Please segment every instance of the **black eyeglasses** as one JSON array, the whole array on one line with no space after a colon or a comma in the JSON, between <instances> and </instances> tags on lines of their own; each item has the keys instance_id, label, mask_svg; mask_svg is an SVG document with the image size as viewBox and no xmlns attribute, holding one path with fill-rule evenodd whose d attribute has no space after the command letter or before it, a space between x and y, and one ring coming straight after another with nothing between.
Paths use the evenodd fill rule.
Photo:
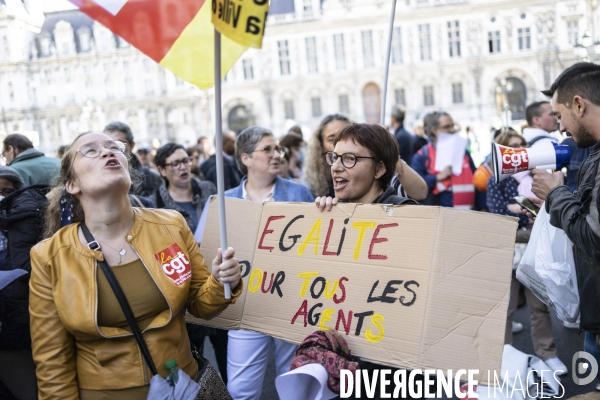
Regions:
<instances>
[{"instance_id":1,"label":"black eyeglasses","mask_svg":"<svg viewBox=\"0 0 600 400\"><path fill-rule=\"evenodd\" d=\"M0 190L0 195L4 196L4 197L8 196L16 191L16 189L12 188L5 188Z\"/></svg>"},{"instance_id":2,"label":"black eyeglasses","mask_svg":"<svg viewBox=\"0 0 600 400\"><path fill-rule=\"evenodd\" d=\"M108 140L102 143L87 143L81 146L77 151L79 153L83 156L89 158L94 158L98 157L101 153L101 148L104 147L114 153L123 153L126 147L124 143L119 141Z\"/></svg>"},{"instance_id":3,"label":"black eyeglasses","mask_svg":"<svg viewBox=\"0 0 600 400\"><path fill-rule=\"evenodd\" d=\"M325 153L326 162L332 167L339 158L343 166L347 168L352 168L355 166L358 159L371 159L375 160L375 158L373 157L362 156L358 156L352 153L346 153L339 155L336 153L331 151Z\"/></svg>"},{"instance_id":4,"label":"black eyeglasses","mask_svg":"<svg viewBox=\"0 0 600 400\"><path fill-rule=\"evenodd\" d=\"M180 165L188 166L191 163L192 157L187 157L179 160L175 160L169 163L165 163L165 166L170 166L174 169L176 169L180 167Z\"/></svg>"},{"instance_id":5,"label":"black eyeglasses","mask_svg":"<svg viewBox=\"0 0 600 400\"><path fill-rule=\"evenodd\" d=\"M277 152L282 159L285 155L285 148L281 146L274 146L276 147L270 146L265 146L264 148L260 149L256 149L252 152L256 152L260 151L264 152L267 157L271 157Z\"/></svg>"}]
</instances>

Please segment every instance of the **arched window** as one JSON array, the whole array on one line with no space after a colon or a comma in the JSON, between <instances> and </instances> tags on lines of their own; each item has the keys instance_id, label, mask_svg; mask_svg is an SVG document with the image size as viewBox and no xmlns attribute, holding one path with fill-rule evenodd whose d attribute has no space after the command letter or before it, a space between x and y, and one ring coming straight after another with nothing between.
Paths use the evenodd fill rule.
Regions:
<instances>
[{"instance_id":1,"label":"arched window","mask_svg":"<svg viewBox=\"0 0 600 400\"><path fill-rule=\"evenodd\" d=\"M110 31L104 28L100 28L99 41L99 46L102 51L106 51L110 50L114 47L115 43L114 36Z\"/></svg>"},{"instance_id":2,"label":"arched window","mask_svg":"<svg viewBox=\"0 0 600 400\"><path fill-rule=\"evenodd\" d=\"M525 119L526 100L527 102L526 93L526 86L521 79L514 77L509 77L505 79L502 79L497 87L497 106L500 113L504 108L505 97L508 103L508 107L511 113L511 119L514 120Z\"/></svg>"},{"instance_id":3,"label":"arched window","mask_svg":"<svg viewBox=\"0 0 600 400\"><path fill-rule=\"evenodd\" d=\"M380 122L381 104L381 92L379 86L374 83L369 83L364 87L362 95L363 95L363 107L364 111L365 119L367 123L375 124Z\"/></svg>"},{"instance_id":4,"label":"arched window","mask_svg":"<svg viewBox=\"0 0 600 400\"><path fill-rule=\"evenodd\" d=\"M42 57L46 57L50 56L51 52L51 39L48 37L44 37L40 39L40 56Z\"/></svg>"},{"instance_id":5,"label":"arched window","mask_svg":"<svg viewBox=\"0 0 600 400\"><path fill-rule=\"evenodd\" d=\"M231 130L238 134L244 129L251 126L252 120L253 119L251 114L247 107L243 105L239 105L234 107L229 111L228 116L228 125Z\"/></svg>"},{"instance_id":6,"label":"arched window","mask_svg":"<svg viewBox=\"0 0 600 400\"><path fill-rule=\"evenodd\" d=\"M90 37L91 39L90 31L86 28L82 29L80 29L78 34L79 40L79 48L80 52L86 52L90 51L91 47L91 42Z\"/></svg>"}]
</instances>

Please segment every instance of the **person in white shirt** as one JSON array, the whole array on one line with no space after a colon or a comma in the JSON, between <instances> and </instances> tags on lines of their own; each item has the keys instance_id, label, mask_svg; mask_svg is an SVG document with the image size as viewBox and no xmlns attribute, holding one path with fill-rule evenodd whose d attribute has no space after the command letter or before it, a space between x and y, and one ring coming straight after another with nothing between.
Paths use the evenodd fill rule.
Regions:
<instances>
[{"instance_id":1,"label":"person in white shirt","mask_svg":"<svg viewBox=\"0 0 600 400\"><path fill-rule=\"evenodd\" d=\"M258 202L272 201L281 202L313 202L314 198L308 189L301 184L279 177L280 163L284 150L277 142L271 131L263 127L255 126L244 129L237 137L235 144L235 156L240 171L245 175L239 186L226 191L224 196ZM232 397L237 400L252 400L260 398L270 352L274 353L276 376L289 371L292 360L296 353L297 345L263 334L247 330L230 330L229 334L227 360L228 381L227 386Z\"/></svg>"},{"instance_id":2,"label":"person in white shirt","mask_svg":"<svg viewBox=\"0 0 600 400\"><path fill-rule=\"evenodd\" d=\"M539 102L535 102L527 106L526 111L526 118L528 127L523 129L523 135L529 146L532 147L539 143L548 142L548 141L555 142L559 140L550 134L558 130L558 122L553 113L551 104L547 101L541 101Z\"/></svg>"}]
</instances>

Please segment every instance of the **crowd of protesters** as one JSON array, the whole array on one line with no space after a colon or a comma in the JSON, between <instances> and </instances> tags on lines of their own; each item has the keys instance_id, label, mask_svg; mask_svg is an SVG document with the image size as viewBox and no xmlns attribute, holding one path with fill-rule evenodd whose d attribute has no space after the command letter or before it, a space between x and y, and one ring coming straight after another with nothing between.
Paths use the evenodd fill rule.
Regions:
<instances>
[{"instance_id":1,"label":"crowd of protesters","mask_svg":"<svg viewBox=\"0 0 600 400\"><path fill-rule=\"evenodd\" d=\"M205 136L192 146L169 142L156 149L136 145L133 131L123 122L112 122L101 132L82 133L72 143L57 150L56 157L48 157L36 149L26 136L16 133L4 138L2 156L7 166L0 167L0 272L24 272L0 290L0 366L0 384L17 399L142 399L148 395L149 372L130 335L129 326L105 276L93 265L105 259L119 280L155 359L176 357L180 368L192 378L199 372L191 349L201 352L207 336L214 347L220 375L234 399L259 399L271 350L277 375L289 370L298 346L261 334L245 330L229 331L184 323L184 311L209 319L234 302L243 289L234 249L219 250L209 270L200 252L197 238L202 235L209 196L216 194L217 165ZM546 94L553 100L536 102L526 107L526 126L521 133L505 127L494 132L495 143L512 148L536 146L545 141L559 142L562 132L570 136L562 142L572 147L572 159L565 173L522 172L497 183L493 176L490 156L479 166L465 148L459 172L436 163L439 137L460 134L452 115L443 111L429 113L412 134L404 124L406 110L398 105L392 109L390 127L358 123L341 114L326 115L307 141L298 125L278 137L267 128L256 126L237 132L223 132L223 157L225 196L251 201L312 202L325 213L339 202L426 205L458 208L513 216L519 219L513 267L517 268L535 221L513 199L520 194L545 205L553 225L566 231L573 242L582 301L580 322L564 326L585 331L585 350L600 360L600 274L598 251L600 244L597 174L600 157L600 66L581 62L563 72ZM558 356L548 307L518 282L513 269L505 334L507 345L524 327L512 319L522 296L530 311L534 353L561 376L568 370ZM170 249L174 243L190 265L189 285L170 285L166 274L158 273L151 260L157 252ZM232 284L232 300L224 300L223 283ZM364 362L362 368L373 369L382 367ZM158 373L169 373L160 362Z\"/></svg>"}]
</instances>

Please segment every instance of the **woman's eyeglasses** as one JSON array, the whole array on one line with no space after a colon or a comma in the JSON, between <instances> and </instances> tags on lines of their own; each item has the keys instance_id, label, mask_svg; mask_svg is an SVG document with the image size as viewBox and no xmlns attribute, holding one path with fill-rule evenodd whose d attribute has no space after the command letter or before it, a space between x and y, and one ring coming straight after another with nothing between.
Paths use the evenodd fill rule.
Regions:
<instances>
[{"instance_id":1,"label":"woman's eyeglasses","mask_svg":"<svg viewBox=\"0 0 600 400\"><path fill-rule=\"evenodd\" d=\"M326 162L332 167L339 158L343 166L347 168L352 168L355 166L358 159L371 159L375 160L375 157L359 156L355 155L352 153L346 153L339 155L336 153L331 151L325 153Z\"/></svg>"},{"instance_id":2,"label":"woman's eyeglasses","mask_svg":"<svg viewBox=\"0 0 600 400\"><path fill-rule=\"evenodd\" d=\"M192 160L192 157L187 157L177 160L175 160L169 163L165 163L165 166L170 166L174 169L176 169L180 167L180 165L189 166Z\"/></svg>"},{"instance_id":3,"label":"woman's eyeglasses","mask_svg":"<svg viewBox=\"0 0 600 400\"><path fill-rule=\"evenodd\" d=\"M124 153L125 149L125 144L119 141L110 140L102 143L87 143L81 146L77 151L83 156L89 158L94 158L98 157L101 153L103 147L114 153Z\"/></svg>"},{"instance_id":4,"label":"woman's eyeglasses","mask_svg":"<svg viewBox=\"0 0 600 400\"><path fill-rule=\"evenodd\" d=\"M260 149L256 149L252 152L256 152L261 151L268 157L272 157L275 153L276 152L278 153L279 157L283 158L285 155L285 147L279 146L265 146L264 148Z\"/></svg>"}]
</instances>

